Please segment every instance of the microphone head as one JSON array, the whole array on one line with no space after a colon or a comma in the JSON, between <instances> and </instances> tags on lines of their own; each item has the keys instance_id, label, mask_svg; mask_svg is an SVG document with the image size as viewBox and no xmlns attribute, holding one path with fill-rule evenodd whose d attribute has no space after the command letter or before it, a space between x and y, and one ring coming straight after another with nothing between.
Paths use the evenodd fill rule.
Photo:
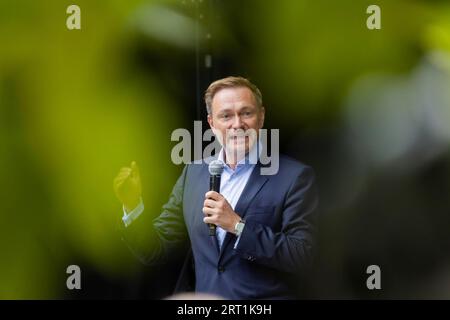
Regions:
<instances>
[{"instance_id":1,"label":"microphone head","mask_svg":"<svg viewBox=\"0 0 450 320\"><path fill-rule=\"evenodd\" d=\"M224 163L220 160L212 160L214 161L210 162L208 169L210 174L213 175L221 175L224 169Z\"/></svg>"}]
</instances>

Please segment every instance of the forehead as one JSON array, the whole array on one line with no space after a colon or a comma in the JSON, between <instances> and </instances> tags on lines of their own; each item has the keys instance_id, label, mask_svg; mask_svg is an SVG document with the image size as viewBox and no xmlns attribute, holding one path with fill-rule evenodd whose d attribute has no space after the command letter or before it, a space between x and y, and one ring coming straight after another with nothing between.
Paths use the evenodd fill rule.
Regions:
<instances>
[{"instance_id":1,"label":"forehead","mask_svg":"<svg viewBox=\"0 0 450 320\"><path fill-rule=\"evenodd\" d=\"M236 87L234 88L225 88L218 91L214 96L212 103L212 107L216 109L241 107L248 106L252 106L256 107L255 99L252 92L249 88L245 87Z\"/></svg>"}]
</instances>

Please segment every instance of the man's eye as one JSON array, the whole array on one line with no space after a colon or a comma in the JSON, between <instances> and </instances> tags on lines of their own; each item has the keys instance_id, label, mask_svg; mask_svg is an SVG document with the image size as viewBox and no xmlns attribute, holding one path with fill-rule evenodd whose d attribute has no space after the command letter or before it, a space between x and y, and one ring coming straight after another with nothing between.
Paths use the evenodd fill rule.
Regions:
<instances>
[{"instance_id":1,"label":"man's eye","mask_svg":"<svg viewBox=\"0 0 450 320\"><path fill-rule=\"evenodd\" d=\"M229 115L225 114L221 115L221 118L226 119L230 118L229 117Z\"/></svg>"}]
</instances>

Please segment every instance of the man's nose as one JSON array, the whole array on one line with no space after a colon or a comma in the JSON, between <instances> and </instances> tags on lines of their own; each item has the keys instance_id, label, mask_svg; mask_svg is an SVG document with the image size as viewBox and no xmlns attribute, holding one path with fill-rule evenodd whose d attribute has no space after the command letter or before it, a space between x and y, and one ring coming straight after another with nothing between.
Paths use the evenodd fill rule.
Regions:
<instances>
[{"instance_id":1,"label":"man's nose","mask_svg":"<svg viewBox=\"0 0 450 320\"><path fill-rule=\"evenodd\" d=\"M237 115L233 118L232 127L234 129L242 129L244 128L244 124L240 116L238 115Z\"/></svg>"}]
</instances>

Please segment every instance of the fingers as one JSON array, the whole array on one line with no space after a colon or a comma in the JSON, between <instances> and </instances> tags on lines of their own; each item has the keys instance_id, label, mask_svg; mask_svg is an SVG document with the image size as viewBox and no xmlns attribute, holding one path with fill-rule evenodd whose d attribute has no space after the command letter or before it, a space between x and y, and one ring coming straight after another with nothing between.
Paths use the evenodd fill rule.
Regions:
<instances>
[{"instance_id":1,"label":"fingers","mask_svg":"<svg viewBox=\"0 0 450 320\"><path fill-rule=\"evenodd\" d=\"M212 208L205 207L204 206L202 210L205 215L208 216L216 215L217 213L216 209Z\"/></svg>"},{"instance_id":2,"label":"fingers","mask_svg":"<svg viewBox=\"0 0 450 320\"><path fill-rule=\"evenodd\" d=\"M217 201L221 200L223 196L220 194L214 191L209 191L205 194L205 198L210 199Z\"/></svg>"},{"instance_id":3,"label":"fingers","mask_svg":"<svg viewBox=\"0 0 450 320\"><path fill-rule=\"evenodd\" d=\"M203 223L212 224L217 224L217 222L215 218L213 217L204 217L203 221L205 222Z\"/></svg>"},{"instance_id":4,"label":"fingers","mask_svg":"<svg viewBox=\"0 0 450 320\"><path fill-rule=\"evenodd\" d=\"M122 167L117 175L114 179L113 184L114 187L117 187L121 185L131 174L131 168L127 167Z\"/></svg>"},{"instance_id":5,"label":"fingers","mask_svg":"<svg viewBox=\"0 0 450 320\"><path fill-rule=\"evenodd\" d=\"M131 173L131 168L127 167L123 167L119 170L119 174L118 172L117 177L121 176L122 177L129 176Z\"/></svg>"},{"instance_id":6,"label":"fingers","mask_svg":"<svg viewBox=\"0 0 450 320\"><path fill-rule=\"evenodd\" d=\"M124 171L125 172L119 172L119 174L115 177L114 182L115 184L120 183L121 183L127 179L130 175L132 173L128 172Z\"/></svg>"},{"instance_id":7,"label":"fingers","mask_svg":"<svg viewBox=\"0 0 450 320\"><path fill-rule=\"evenodd\" d=\"M217 207L216 206L217 201L216 203L216 201L210 199L206 199L204 202L204 207L213 208Z\"/></svg>"},{"instance_id":8,"label":"fingers","mask_svg":"<svg viewBox=\"0 0 450 320\"><path fill-rule=\"evenodd\" d=\"M124 172L125 173L120 173L116 176L115 180L119 180L121 181L127 179L130 175L130 173Z\"/></svg>"},{"instance_id":9,"label":"fingers","mask_svg":"<svg viewBox=\"0 0 450 320\"><path fill-rule=\"evenodd\" d=\"M131 166L131 173L134 178L140 177L139 176L139 169L135 161L132 161Z\"/></svg>"},{"instance_id":10,"label":"fingers","mask_svg":"<svg viewBox=\"0 0 450 320\"><path fill-rule=\"evenodd\" d=\"M135 162L133 161L131 169L130 167L122 167L119 171L115 179L120 180L126 179L128 177L132 175L134 170L134 175L139 174L137 166ZM134 166L133 164L134 162Z\"/></svg>"},{"instance_id":11,"label":"fingers","mask_svg":"<svg viewBox=\"0 0 450 320\"><path fill-rule=\"evenodd\" d=\"M220 194L214 191L210 191L205 194L206 199L204 201L203 207L203 211L206 215L217 214L225 210L227 206L227 203L224 197Z\"/></svg>"},{"instance_id":12,"label":"fingers","mask_svg":"<svg viewBox=\"0 0 450 320\"><path fill-rule=\"evenodd\" d=\"M218 214L216 211L216 209L205 207L203 207L203 212L205 215L204 220L203 218L204 223L208 223L217 224L218 222Z\"/></svg>"},{"instance_id":13,"label":"fingers","mask_svg":"<svg viewBox=\"0 0 450 320\"><path fill-rule=\"evenodd\" d=\"M139 198L141 194L141 188L139 176L139 170L135 161L131 162L131 167L122 167L113 181L113 188L116 195L119 200L127 207L134 207L135 200Z\"/></svg>"}]
</instances>

